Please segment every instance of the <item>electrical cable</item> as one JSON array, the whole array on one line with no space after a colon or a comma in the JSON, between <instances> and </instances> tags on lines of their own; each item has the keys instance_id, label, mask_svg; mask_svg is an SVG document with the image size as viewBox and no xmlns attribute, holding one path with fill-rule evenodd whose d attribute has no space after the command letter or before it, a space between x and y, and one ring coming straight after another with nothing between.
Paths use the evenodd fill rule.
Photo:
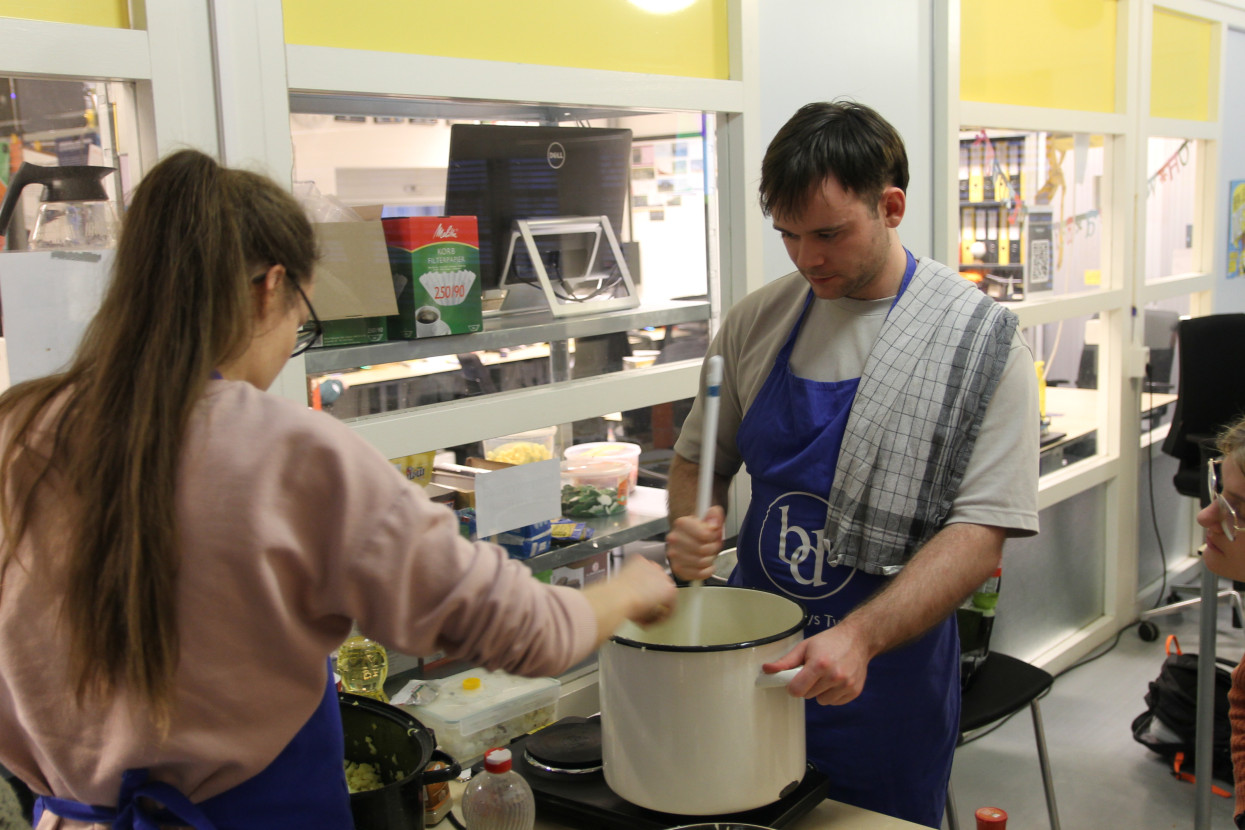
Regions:
<instances>
[{"instance_id":1,"label":"electrical cable","mask_svg":"<svg viewBox=\"0 0 1245 830\"><path fill-rule=\"evenodd\" d=\"M1149 490L1149 501L1152 525L1157 543L1162 567L1161 576L1161 586L1154 603L1153 608L1157 609L1162 603L1167 591L1167 562L1164 547L1158 522L1154 491L1153 474L1153 440L1147 443L1147 467ZM1149 403L1146 412L1153 412L1153 403L1154 385L1152 380L1151 365L1147 362L1145 370L1145 388L1142 392L1150 394Z\"/></svg>"},{"instance_id":2,"label":"electrical cable","mask_svg":"<svg viewBox=\"0 0 1245 830\"><path fill-rule=\"evenodd\" d=\"M1118 644L1124 631L1139 625L1141 621L1135 621L1123 627L1117 632L1110 645L1098 652L1087 656L1062 670L1053 676L1051 687L1034 700L1040 700L1047 696L1054 687L1054 683L1061 677L1110 653ZM959 745L961 746L971 743L992 733L1001 727L1022 710L1018 709L987 728L982 730L968 739L961 741Z\"/></svg>"},{"instance_id":3,"label":"electrical cable","mask_svg":"<svg viewBox=\"0 0 1245 830\"><path fill-rule=\"evenodd\" d=\"M596 286L586 294L579 294L570 286L562 275L559 259L554 258L548 263L546 270L549 275L551 287L555 296L564 302L588 302L612 291L621 283L621 271L616 261L611 263L609 274L596 278ZM535 278L519 275L517 262L512 265L513 282L539 288L540 282Z\"/></svg>"},{"instance_id":4,"label":"electrical cable","mask_svg":"<svg viewBox=\"0 0 1245 830\"><path fill-rule=\"evenodd\" d=\"M1097 660L1109 653L1119 644L1122 634L1129 629L1139 626L1141 621L1137 620L1123 627L1118 631L1110 644L1097 653L1093 653L1072 664L1053 676L1057 679L1070 672L1087 664Z\"/></svg>"}]
</instances>

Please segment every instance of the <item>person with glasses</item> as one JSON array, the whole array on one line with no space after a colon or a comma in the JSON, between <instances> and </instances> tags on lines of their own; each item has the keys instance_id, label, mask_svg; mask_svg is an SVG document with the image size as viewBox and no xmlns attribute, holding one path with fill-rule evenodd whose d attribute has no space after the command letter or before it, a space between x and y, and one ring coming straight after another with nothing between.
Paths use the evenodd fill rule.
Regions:
<instances>
[{"instance_id":1,"label":"person with glasses","mask_svg":"<svg viewBox=\"0 0 1245 830\"><path fill-rule=\"evenodd\" d=\"M1227 428L1218 436L1216 444L1220 457L1209 460L1207 466L1209 504L1196 515L1197 523L1205 529L1204 564L1215 574L1238 581L1245 581L1245 417ZM1235 784L1235 823L1238 828L1245 828L1245 659L1233 670L1229 701L1229 716L1231 724L1231 753L1233 761Z\"/></svg>"},{"instance_id":2,"label":"person with glasses","mask_svg":"<svg viewBox=\"0 0 1245 830\"><path fill-rule=\"evenodd\" d=\"M532 676L555 675L588 656L625 618L645 623L665 616L676 599L674 584L658 565L638 557L609 581L580 591L544 584L497 546L462 539L454 512L434 503L348 427L324 414L265 392L291 357L310 346L320 330L313 306L316 251L313 228L297 201L273 181L187 149L162 160L139 183L125 217L108 291L71 364L61 373L20 384L0 397L0 763L38 794L39 828L192 826L197 829L351 828L340 716L328 657L357 624L362 633L406 654L445 653L483 667Z\"/></svg>"}]
</instances>

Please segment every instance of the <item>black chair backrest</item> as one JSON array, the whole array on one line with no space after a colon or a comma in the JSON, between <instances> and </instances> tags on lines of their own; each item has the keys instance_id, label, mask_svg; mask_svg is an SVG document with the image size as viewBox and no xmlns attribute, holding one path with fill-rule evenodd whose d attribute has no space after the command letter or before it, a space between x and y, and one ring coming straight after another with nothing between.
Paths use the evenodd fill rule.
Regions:
<instances>
[{"instance_id":1,"label":"black chair backrest","mask_svg":"<svg viewBox=\"0 0 1245 830\"><path fill-rule=\"evenodd\" d=\"M1081 353L1076 384L1077 388L1090 389L1097 389L1098 365L1098 346L1094 344L1084 344Z\"/></svg>"},{"instance_id":2,"label":"black chair backrest","mask_svg":"<svg viewBox=\"0 0 1245 830\"><path fill-rule=\"evenodd\" d=\"M1204 470L1205 459L1213 452L1213 442L1221 430L1245 414L1245 363L1239 356L1245 343L1245 313L1211 315L1182 320L1177 327L1178 394L1172 425L1162 447L1163 452L1179 459L1179 470L1173 480L1178 492L1208 502Z\"/></svg>"}]
</instances>

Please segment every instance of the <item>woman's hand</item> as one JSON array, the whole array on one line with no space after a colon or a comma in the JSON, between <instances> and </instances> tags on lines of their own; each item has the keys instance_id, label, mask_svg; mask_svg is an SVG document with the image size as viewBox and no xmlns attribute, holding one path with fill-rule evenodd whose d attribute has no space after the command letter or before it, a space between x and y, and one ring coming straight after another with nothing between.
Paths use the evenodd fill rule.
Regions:
<instances>
[{"instance_id":1,"label":"woman's hand","mask_svg":"<svg viewBox=\"0 0 1245 830\"><path fill-rule=\"evenodd\" d=\"M609 579L586 587L583 592L593 609L597 620L597 646L609 638L625 619L641 625L649 625L664 619L671 614L676 603L677 587L661 566L641 556L633 556L626 565Z\"/></svg>"},{"instance_id":2,"label":"woman's hand","mask_svg":"<svg viewBox=\"0 0 1245 830\"><path fill-rule=\"evenodd\" d=\"M670 616L676 603L677 589L673 581L660 565L641 556L633 556L611 580L617 582L622 589L630 593L626 614L627 619L641 625L651 625Z\"/></svg>"}]
</instances>

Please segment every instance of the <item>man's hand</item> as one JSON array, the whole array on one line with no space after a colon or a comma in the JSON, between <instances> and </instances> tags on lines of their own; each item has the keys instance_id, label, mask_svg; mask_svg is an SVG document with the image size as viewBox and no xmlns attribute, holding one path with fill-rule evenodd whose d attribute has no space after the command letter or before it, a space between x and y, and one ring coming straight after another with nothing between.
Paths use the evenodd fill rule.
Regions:
<instances>
[{"instance_id":1,"label":"man's hand","mask_svg":"<svg viewBox=\"0 0 1245 830\"><path fill-rule=\"evenodd\" d=\"M707 579L714 574L714 562L722 547L723 534L722 530L725 516L723 508L714 504L701 519L690 515L676 518L666 538L666 552L668 561L675 576L686 581Z\"/></svg>"},{"instance_id":2,"label":"man's hand","mask_svg":"<svg viewBox=\"0 0 1245 830\"><path fill-rule=\"evenodd\" d=\"M763 665L763 671L771 673L804 666L786 687L790 695L815 700L822 705L842 705L858 697L864 688L868 663L871 657L865 644L853 634L850 628L841 624L802 641L780 659Z\"/></svg>"}]
</instances>

